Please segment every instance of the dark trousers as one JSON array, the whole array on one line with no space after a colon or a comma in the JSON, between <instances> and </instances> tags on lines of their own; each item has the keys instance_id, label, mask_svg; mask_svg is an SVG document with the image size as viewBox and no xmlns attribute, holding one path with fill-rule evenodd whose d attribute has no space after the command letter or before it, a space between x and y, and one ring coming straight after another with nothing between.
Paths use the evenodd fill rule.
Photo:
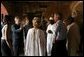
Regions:
<instances>
[{"instance_id":1,"label":"dark trousers","mask_svg":"<svg viewBox=\"0 0 84 57\"><path fill-rule=\"evenodd\" d=\"M5 40L1 40L1 52L2 56L11 56L12 55L11 50L8 46Z\"/></svg>"},{"instance_id":2,"label":"dark trousers","mask_svg":"<svg viewBox=\"0 0 84 57\"><path fill-rule=\"evenodd\" d=\"M13 45L13 52L14 56L19 56L19 54L23 52L23 46L24 48L23 43L19 42L18 44L17 41L15 45Z\"/></svg>"},{"instance_id":3,"label":"dark trousers","mask_svg":"<svg viewBox=\"0 0 84 57\"><path fill-rule=\"evenodd\" d=\"M67 56L66 45L66 41L64 40L56 40L56 41L53 45L51 53L51 56Z\"/></svg>"},{"instance_id":4,"label":"dark trousers","mask_svg":"<svg viewBox=\"0 0 84 57\"><path fill-rule=\"evenodd\" d=\"M14 46L13 48L13 52L14 56L19 56L19 47L18 46Z\"/></svg>"}]
</instances>

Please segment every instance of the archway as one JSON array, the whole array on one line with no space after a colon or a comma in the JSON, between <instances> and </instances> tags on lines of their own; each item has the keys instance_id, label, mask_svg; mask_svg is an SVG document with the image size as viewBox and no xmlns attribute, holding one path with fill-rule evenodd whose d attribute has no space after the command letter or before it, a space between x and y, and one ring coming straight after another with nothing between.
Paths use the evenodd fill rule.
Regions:
<instances>
[{"instance_id":1,"label":"archway","mask_svg":"<svg viewBox=\"0 0 84 57\"><path fill-rule=\"evenodd\" d=\"M1 19L3 19L5 15L8 15L8 12L4 5L1 3Z\"/></svg>"}]
</instances>

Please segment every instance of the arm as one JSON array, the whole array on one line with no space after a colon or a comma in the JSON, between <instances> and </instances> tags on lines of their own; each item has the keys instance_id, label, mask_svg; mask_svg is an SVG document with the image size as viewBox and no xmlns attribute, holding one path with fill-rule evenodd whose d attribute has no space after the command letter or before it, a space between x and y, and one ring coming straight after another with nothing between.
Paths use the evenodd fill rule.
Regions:
<instances>
[{"instance_id":1,"label":"arm","mask_svg":"<svg viewBox=\"0 0 84 57\"><path fill-rule=\"evenodd\" d=\"M49 28L49 24L47 27L46 33L48 33Z\"/></svg>"},{"instance_id":2,"label":"arm","mask_svg":"<svg viewBox=\"0 0 84 57\"><path fill-rule=\"evenodd\" d=\"M9 38L8 33L8 25L5 29L5 36L6 42L10 49L11 47L12 49L12 42Z\"/></svg>"},{"instance_id":3,"label":"arm","mask_svg":"<svg viewBox=\"0 0 84 57\"><path fill-rule=\"evenodd\" d=\"M54 34L53 33L50 28L51 28L49 24L46 31L46 33Z\"/></svg>"},{"instance_id":4,"label":"arm","mask_svg":"<svg viewBox=\"0 0 84 57\"><path fill-rule=\"evenodd\" d=\"M14 25L12 25L12 31L15 32L20 32L22 29L23 28L15 29Z\"/></svg>"}]
</instances>

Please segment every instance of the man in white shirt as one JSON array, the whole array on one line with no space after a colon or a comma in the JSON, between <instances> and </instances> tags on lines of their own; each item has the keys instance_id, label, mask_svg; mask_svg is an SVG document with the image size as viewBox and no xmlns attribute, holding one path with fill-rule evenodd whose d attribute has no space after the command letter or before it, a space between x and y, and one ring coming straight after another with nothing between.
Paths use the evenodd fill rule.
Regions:
<instances>
[{"instance_id":1,"label":"man in white shirt","mask_svg":"<svg viewBox=\"0 0 84 57\"><path fill-rule=\"evenodd\" d=\"M51 56L52 45L53 39L55 35L55 31L53 30L53 26L54 22L53 17L50 17L49 20L50 24L48 26L46 31L47 35L47 55L50 56Z\"/></svg>"}]
</instances>

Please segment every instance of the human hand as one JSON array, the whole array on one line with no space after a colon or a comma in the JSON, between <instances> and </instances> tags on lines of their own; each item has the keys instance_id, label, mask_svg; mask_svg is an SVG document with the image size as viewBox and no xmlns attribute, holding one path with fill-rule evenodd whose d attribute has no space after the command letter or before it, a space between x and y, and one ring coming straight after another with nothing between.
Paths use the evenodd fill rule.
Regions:
<instances>
[{"instance_id":1,"label":"human hand","mask_svg":"<svg viewBox=\"0 0 84 57\"><path fill-rule=\"evenodd\" d=\"M54 34L53 33L51 30L48 30L48 33Z\"/></svg>"}]
</instances>

